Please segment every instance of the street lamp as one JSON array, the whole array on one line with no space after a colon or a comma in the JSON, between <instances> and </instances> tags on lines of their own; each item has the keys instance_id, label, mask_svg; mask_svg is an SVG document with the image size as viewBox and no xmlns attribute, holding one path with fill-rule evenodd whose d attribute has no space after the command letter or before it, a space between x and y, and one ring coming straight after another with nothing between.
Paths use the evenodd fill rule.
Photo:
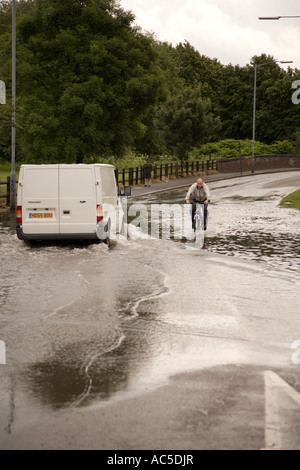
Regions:
<instances>
[{"instance_id":1,"label":"street lamp","mask_svg":"<svg viewBox=\"0 0 300 470\"><path fill-rule=\"evenodd\" d=\"M251 173L254 173L255 167L255 127L256 107L256 89L257 69L260 67L272 64L275 62L269 62L267 63L259 64L255 64L254 71L254 88L253 109L253 122L252 143L252 152L251 169ZM278 62L282 64L293 63L293 61L275 61L276 63Z\"/></svg>"},{"instance_id":2,"label":"street lamp","mask_svg":"<svg viewBox=\"0 0 300 470\"><path fill-rule=\"evenodd\" d=\"M268 17L260 17L257 19L262 20L278 20L284 18L300 18L300 16L275 16L271 17L272 16Z\"/></svg>"},{"instance_id":3,"label":"street lamp","mask_svg":"<svg viewBox=\"0 0 300 470\"><path fill-rule=\"evenodd\" d=\"M11 164L10 187L10 207L11 211L15 210L16 190L16 182L15 159L15 144L16 126L15 128L16 120L16 0L12 0L12 138L11 142L12 146L11 153Z\"/></svg>"}]
</instances>

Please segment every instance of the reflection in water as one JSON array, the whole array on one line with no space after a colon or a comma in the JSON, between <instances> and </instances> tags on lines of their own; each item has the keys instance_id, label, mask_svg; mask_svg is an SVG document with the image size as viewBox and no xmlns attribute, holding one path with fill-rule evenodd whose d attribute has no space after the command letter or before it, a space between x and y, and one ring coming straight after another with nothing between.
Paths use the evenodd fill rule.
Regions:
<instances>
[{"instance_id":1,"label":"reflection in water","mask_svg":"<svg viewBox=\"0 0 300 470\"><path fill-rule=\"evenodd\" d=\"M150 321L144 321L139 318L135 318L128 323L128 319L124 318L123 333L117 343L108 351L101 353L102 343L99 343L99 351L98 353L96 340L91 344L87 342L77 343L57 351L54 356L43 361L35 363L25 370L25 381L34 395L43 405L56 409L67 407L87 406L95 400L106 401L121 391L129 390L133 372L142 368L144 363L155 343L153 339L153 326Z\"/></svg>"},{"instance_id":2,"label":"reflection in water","mask_svg":"<svg viewBox=\"0 0 300 470\"><path fill-rule=\"evenodd\" d=\"M155 312L148 308L151 301L165 294L167 290L162 273L157 269L147 265L140 261L144 248L135 246L133 252L129 253L130 248L120 245L109 251L102 251L100 246L74 252L74 261L69 252L69 263L74 263L77 269L79 259L81 263L81 274L85 280L87 290L85 295L71 304L50 314L44 315L41 324L41 337L46 336L51 342L58 334L60 339L55 343L51 354L44 354L41 359L29 365L22 373L22 383L27 384L32 398L45 406L57 409L66 407L85 406L96 400L106 401L118 392L127 390L136 366L141 367L141 363L147 359L153 340L151 329L138 327L138 334L134 328L144 318L155 320ZM57 265L54 254L59 252L66 259L67 250L51 248L47 257ZM125 259L130 256L130 263Z\"/></svg>"},{"instance_id":3,"label":"reflection in water","mask_svg":"<svg viewBox=\"0 0 300 470\"><path fill-rule=\"evenodd\" d=\"M208 224L209 228L205 235L205 239L200 248L206 249L210 252L215 252L230 256L242 257L242 258L266 263L272 267L283 268L295 271L300 270L300 237L298 228L299 220L298 214L295 210L292 214L282 210L278 206L278 196L269 194L264 196L243 196L237 195L224 197L221 203L210 204L209 209L210 214ZM147 204L149 214L151 204L181 204L184 199L185 191L177 190L166 193L150 195L140 199L140 203ZM174 238L174 231L175 221L171 220L170 240L185 244L188 249L200 247L191 239L192 231L188 238L182 237L179 241ZM160 224L160 232L162 221L158 219L155 223ZM150 223L147 232L151 233ZM216 227L219 231L214 234ZM284 225L286 230L281 230Z\"/></svg>"},{"instance_id":4,"label":"reflection in water","mask_svg":"<svg viewBox=\"0 0 300 470\"><path fill-rule=\"evenodd\" d=\"M14 376L10 376L10 389L9 410L9 415L8 424L5 429L5 430L8 434L12 434L12 429L15 418L16 402L15 404L16 398L16 381Z\"/></svg>"},{"instance_id":5,"label":"reflection in water","mask_svg":"<svg viewBox=\"0 0 300 470\"><path fill-rule=\"evenodd\" d=\"M283 267L295 271L300 270L300 238L293 234L281 233L274 235L269 233L251 232L237 232L233 234L226 234L215 237L209 237L206 241L206 247L211 251L267 263L273 267Z\"/></svg>"},{"instance_id":6,"label":"reflection in water","mask_svg":"<svg viewBox=\"0 0 300 470\"><path fill-rule=\"evenodd\" d=\"M55 356L47 360L31 365L26 371L27 380L31 390L34 390L35 397L38 397L42 404L54 408L60 408L68 406L83 406L89 403L96 395L99 400L104 400L108 398L117 391L125 387L128 379L128 367L126 363L128 359L125 353L126 347L126 342L109 353L102 354L93 353L89 359L87 356L87 364L84 364L82 355L78 353L79 347L77 343L56 353ZM90 350L90 345L82 343L80 348Z\"/></svg>"},{"instance_id":7,"label":"reflection in water","mask_svg":"<svg viewBox=\"0 0 300 470\"><path fill-rule=\"evenodd\" d=\"M33 401L54 409L75 406L85 406L96 400L106 401L119 392L129 390L140 371L146 369L150 358L159 353L169 332L169 327L158 321L154 299L167 293L166 281L159 269L165 258L164 250L169 250L166 244L150 245L146 239L140 245L133 242L106 252L99 247L64 247L43 247L34 250L17 240L14 234L15 227L14 216L8 213L0 217L0 252L4 261L0 278L0 298L3 309L0 313L3 329L5 320L9 338L15 342L14 348L18 364L17 350L20 339L19 326L28 343L31 338L33 354L24 342L25 351L30 357L20 373L16 366L16 373L22 377L22 387L26 383ZM277 221L288 213L279 212L275 204L269 207L270 197L244 198L233 196L211 205L211 216L205 246L208 251L263 262L271 266L297 271L300 266L300 252L299 233L296 228L293 233L293 221L286 218L285 232ZM161 203L182 204L186 191L180 190L139 199L147 205ZM11 432L15 417L16 386L13 379L10 400L11 410L7 432ZM176 273L176 254L174 260L174 277L180 286L183 280ZM17 307L14 294L17 290L20 301ZM33 334L30 322L36 326L37 334ZM178 320L178 312L174 311L174 325ZM180 240L187 245L180 246L188 246L191 240ZM48 350L46 346L53 342L54 346ZM100 312L99 303L104 307ZM73 328L76 323L76 335ZM212 232L217 227L219 232Z\"/></svg>"}]
</instances>

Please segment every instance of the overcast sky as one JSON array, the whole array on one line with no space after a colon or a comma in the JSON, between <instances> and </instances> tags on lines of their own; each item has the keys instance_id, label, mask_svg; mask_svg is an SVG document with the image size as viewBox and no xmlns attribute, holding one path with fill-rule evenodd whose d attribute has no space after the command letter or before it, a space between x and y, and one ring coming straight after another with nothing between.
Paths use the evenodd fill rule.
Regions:
<instances>
[{"instance_id":1,"label":"overcast sky","mask_svg":"<svg viewBox=\"0 0 300 470\"><path fill-rule=\"evenodd\" d=\"M264 53L271 55L277 60L293 60L291 67L300 69L300 18L292 19L281 19L277 21L264 21L258 20L258 16L291 16L300 15L300 0L120 0L121 7L125 10L132 10L136 17L136 23L145 31L155 33L158 40L169 42L175 45L186 40L202 54L217 59L223 64L244 65L249 64L252 57Z\"/></svg>"}]
</instances>

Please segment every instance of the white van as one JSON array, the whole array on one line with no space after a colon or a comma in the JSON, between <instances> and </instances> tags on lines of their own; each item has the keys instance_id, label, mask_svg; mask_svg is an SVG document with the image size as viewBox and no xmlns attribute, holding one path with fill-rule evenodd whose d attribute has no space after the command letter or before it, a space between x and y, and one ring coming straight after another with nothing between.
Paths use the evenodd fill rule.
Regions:
<instances>
[{"instance_id":1,"label":"white van","mask_svg":"<svg viewBox=\"0 0 300 470\"><path fill-rule=\"evenodd\" d=\"M27 241L44 240L99 240L108 242L112 234L112 230L116 233L121 231L124 223L124 216L121 203L118 194L118 189L115 177L115 167L107 164L55 164L51 165L21 165L18 183L17 206L17 234L19 239Z\"/></svg>"}]
</instances>

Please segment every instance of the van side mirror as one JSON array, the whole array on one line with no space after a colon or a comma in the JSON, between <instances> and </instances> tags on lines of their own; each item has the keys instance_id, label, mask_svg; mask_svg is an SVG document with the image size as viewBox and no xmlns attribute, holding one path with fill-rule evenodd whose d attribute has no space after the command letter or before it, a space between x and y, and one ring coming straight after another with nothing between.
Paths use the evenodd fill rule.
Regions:
<instances>
[{"instance_id":1,"label":"van side mirror","mask_svg":"<svg viewBox=\"0 0 300 470\"><path fill-rule=\"evenodd\" d=\"M118 195L121 197L131 197L131 186L125 186L122 190L119 186L118 191Z\"/></svg>"}]
</instances>

